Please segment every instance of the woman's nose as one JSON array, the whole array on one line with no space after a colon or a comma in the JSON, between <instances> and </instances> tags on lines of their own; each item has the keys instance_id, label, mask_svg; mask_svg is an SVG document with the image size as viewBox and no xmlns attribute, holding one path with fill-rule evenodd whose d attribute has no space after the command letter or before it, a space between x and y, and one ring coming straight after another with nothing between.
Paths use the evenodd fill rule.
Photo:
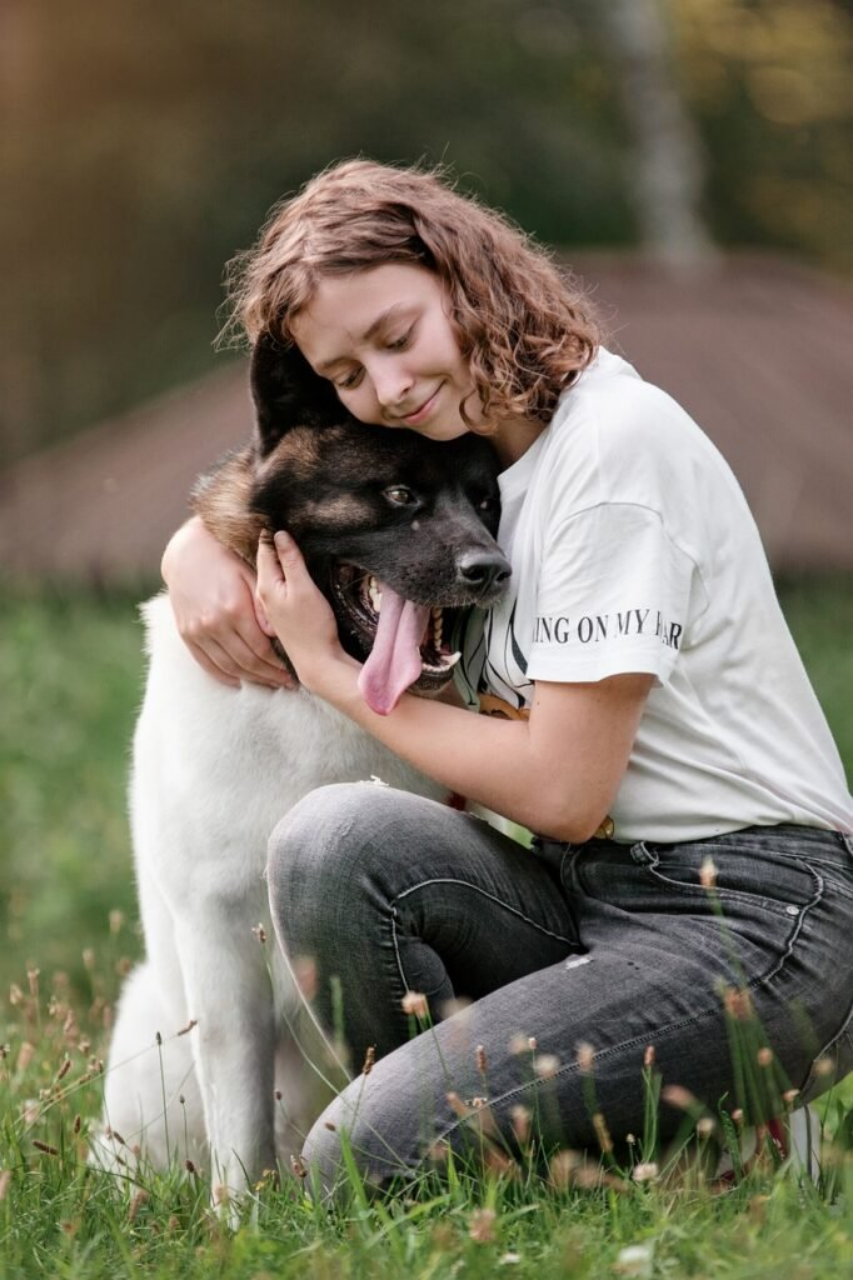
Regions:
<instances>
[{"instance_id":1,"label":"woman's nose","mask_svg":"<svg viewBox=\"0 0 853 1280\"><path fill-rule=\"evenodd\" d=\"M392 361L383 361L372 372L372 378L378 401L386 409L392 409L397 405L401 403L406 394L411 389L414 380L402 365Z\"/></svg>"}]
</instances>

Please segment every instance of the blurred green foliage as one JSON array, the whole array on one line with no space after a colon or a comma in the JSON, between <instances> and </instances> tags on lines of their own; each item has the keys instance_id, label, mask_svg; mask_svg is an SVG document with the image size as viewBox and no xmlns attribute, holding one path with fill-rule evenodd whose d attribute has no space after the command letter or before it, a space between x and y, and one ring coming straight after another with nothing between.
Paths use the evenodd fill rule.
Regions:
<instances>
[{"instance_id":1,"label":"blurred green foliage","mask_svg":"<svg viewBox=\"0 0 853 1280\"><path fill-rule=\"evenodd\" d=\"M223 262L252 241L271 203L335 158L361 152L389 161L447 161L470 188L555 245L625 246L634 242L629 131L601 7L579 0L471 0L395 6L379 0L245 0L239 5L183 0L89 0L84 8L36 0L5 0L0 47L5 128L0 132L0 237L4 299L0 370L4 385L0 447L5 458L23 453L200 373L211 364ZM707 149L709 220L723 243L781 245L849 271L853 260L843 210L850 193L846 145L853 18L843 0L658 0L671 19L676 74Z\"/></svg>"},{"instance_id":2,"label":"blurred green foliage","mask_svg":"<svg viewBox=\"0 0 853 1280\"><path fill-rule=\"evenodd\" d=\"M0 597L0 686L3 690L3 713L0 717L0 1011L4 1006L11 981L26 989L26 968L40 967L44 991L56 969L68 974L77 993L89 994L89 978L83 958L84 948L95 948L97 969L118 984L124 958L139 955L133 875L125 807L125 792L134 717L141 698L143 667L141 629L131 600L78 597ZM788 583L781 592L783 606L850 773L853 769L853 652L848 641L853 628L853 588L848 580ZM110 911L121 911L125 925L110 929Z\"/></svg>"}]
</instances>

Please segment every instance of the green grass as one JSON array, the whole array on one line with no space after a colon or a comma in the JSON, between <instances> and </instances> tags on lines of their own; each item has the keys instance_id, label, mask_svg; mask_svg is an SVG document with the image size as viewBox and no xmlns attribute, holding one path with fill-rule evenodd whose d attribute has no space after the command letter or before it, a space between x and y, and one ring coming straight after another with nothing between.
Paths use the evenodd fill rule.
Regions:
<instances>
[{"instance_id":1,"label":"green grass","mask_svg":"<svg viewBox=\"0 0 853 1280\"><path fill-rule=\"evenodd\" d=\"M356 1277L381 1271L389 1277L516 1276L606 1276L632 1273L621 1251L634 1244L648 1249L634 1275L820 1280L853 1273L852 1169L837 1145L828 1166L830 1185L816 1188L768 1161L726 1195L716 1197L695 1169L643 1185L618 1177L611 1186L555 1188L528 1169L512 1179L491 1175L441 1183L425 1180L406 1194L334 1213L315 1207L293 1179L261 1188L236 1234L225 1229L210 1212L202 1178L147 1178L118 1187L84 1165L86 1128L99 1112L98 1057L103 1054L110 1008L127 965L139 952L124 796L130 736L143 678L139 628L131 601L8 595L0 600L0 1041L8 1049L0 1067L0 1280L16 1276L121 1277ZM849 581L792 583L782 590L783 605L848 767L853 769L853 590ZM850 1127L853 1089L847 1084L829 1110L830 1128Z\"/></svg>"}]
</instances>

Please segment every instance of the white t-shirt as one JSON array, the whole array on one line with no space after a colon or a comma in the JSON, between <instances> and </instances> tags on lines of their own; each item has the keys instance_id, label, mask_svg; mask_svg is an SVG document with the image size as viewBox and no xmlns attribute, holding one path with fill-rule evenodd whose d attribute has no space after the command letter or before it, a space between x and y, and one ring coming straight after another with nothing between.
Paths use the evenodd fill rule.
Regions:
<instances>
[{"instance_id":1,"label":"white t-shirt","mask_svg":"<svg viewBox=\"0 0 853 1280\"><path fill-rule=\"evenodd\" d=\"M619 673L642 672L656 676L623 781L611 811L617 840L675 842L709 837L746 826L790 823L850 831L852 812L841 761L780 609L754 520L728 464L688 415L667 394L647 383L622 359L604 350L560 400L552 422L524 455L500 476L502 515L498 539L514 568L510 594L497 608L470 621L465 633L460 674L469 691L493 693L517 708L530 707L534 681L593 682Z\"/></svg>"}]
</instances>

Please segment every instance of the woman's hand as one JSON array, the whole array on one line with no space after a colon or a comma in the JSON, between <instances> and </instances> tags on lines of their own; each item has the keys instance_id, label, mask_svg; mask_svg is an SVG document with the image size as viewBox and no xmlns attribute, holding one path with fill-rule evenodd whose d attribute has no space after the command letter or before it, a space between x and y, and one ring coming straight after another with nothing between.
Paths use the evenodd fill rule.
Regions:
<instances>
[{"instance_id":1,"label":"woman's hand","mask_svg":"<svg viewBox=\"0 0 853 1280\"><path fill-rule=\"evenodd\" d=\"M258 553L257 599L261 610L283 646L303 685L313 692L322 692L323 672L328 672L336 661L342 659L348 664L352 662L341 647L335 618L331 607L310 576L300 551L288 533L278 532L273 539L261 537Z\"/></svg>"},{"instance_id":2,"label":"woman's hand","mask_svg":"<svg viewBox=\"0 0 853 1280\"><path fill-rule=\"evenodd\" d=\"M218 542L198 518L194 517L172 537L163 556L162 571L180 634L196 661L211 675L223 683L236 687L244 680L270 688L296 688L296 682L276 654L264 629L265 620L255 606L255 575L243 560Z\"/></svg>"}]
</instances>

